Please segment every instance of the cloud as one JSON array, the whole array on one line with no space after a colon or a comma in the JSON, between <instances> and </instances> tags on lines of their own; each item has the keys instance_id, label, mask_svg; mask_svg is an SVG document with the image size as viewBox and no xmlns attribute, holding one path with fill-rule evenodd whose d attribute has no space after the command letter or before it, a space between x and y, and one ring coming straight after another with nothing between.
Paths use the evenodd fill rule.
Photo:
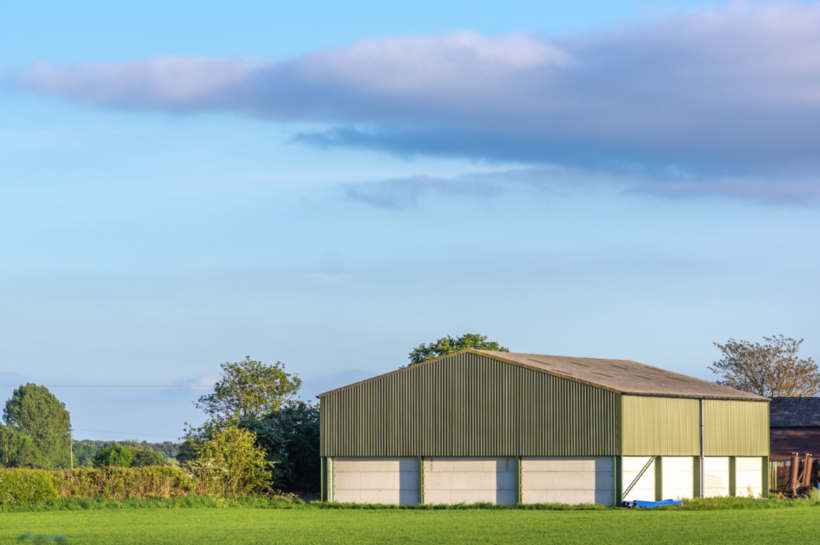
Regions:
<instances>
[{"instance_id":1,"label":"cloud","mask_svg":"<svg viewBox=\"0 0 820 545\"><path fill-rule=\"evenodd\" d=\"M554 39L524 34L485 36L467 31L443 36L391 37L364 40L347 47L325 50L279 61L165 57L118 63L60 67L41 62L12 77L13 84L31 91L116 108L184 113L226 111L273 120L305 120L327 124L331 129L297 136L300 141L326 146L353 146L380 149L402 154L448 155L606 171L679 171L688 176L725 180L714 192L733 193L732 185L756 180L770 186L751 189L761 194L790 195L796 190L815 192L812 176L820 164L820 5L782 4L765 6L734 4L727 7L697 11L650 23ZM707 187L701 184L681 188L680 193Z\"/></svg>"},{"instance_id":2,"label":"cloud","mask_svg":"<svg viewBox=\"0 0 820 545\"><path fill-rule=\"evenodd\" d=\"M485 198L514 190L534 190L552 195L563 195L580 188L595 188L611 190L621 194L650 196L667 199L702 197L724 197L762 203L809 204L820 202L820 186L812 179L772 180L768 179L723 177L705 178L694 177L674 170L667 171L631 172L627 170L610 172L559 166L544 166L479 173L469 173L451 177L420 176L344 184L343 191L348 199L383 209L402 210L416 207L425 196L466 196Z\"/></svg>"}]
</instances>

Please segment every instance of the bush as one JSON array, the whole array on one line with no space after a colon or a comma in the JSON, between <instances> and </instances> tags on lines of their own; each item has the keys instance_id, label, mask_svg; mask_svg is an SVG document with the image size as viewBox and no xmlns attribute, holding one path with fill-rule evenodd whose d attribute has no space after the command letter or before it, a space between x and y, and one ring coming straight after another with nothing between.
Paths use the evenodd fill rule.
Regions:
<instances>
[{"instance_id":1,"label":"bush","mask_svg":"<svg viewBox=\"0 0 820 545\"><path fill-rule=\"evenodd\" d=\"M133 467L156 466L163 466L166 462L164 455L161 453L149 448L135 450L131 465Z\"/></svg>"},{"instance_id":2,"label":"bush","mask_svg":"<svg viewBox=\"0 0 820 545\"><path fill-rule=\"evenodd\" d=\"M45 470L19 469L1 469L0 474L0 505L8 505L37 502L58 498L59 494L53 473Z\"/></svg>"},{"instance_id":3,"label":"bush","mask_svg":"<svg viewBox=\"0 0 820 545\"><path fill-rule=\"evenodd\" d=\"M119 499L132 498L165 498L189 495L195 491L196 486L191 474L179 468L165 467L149 467L127 468L114 466L99 468L79 468L72 471L55 471L56 483L60 497L78 497Z\"/></svg>"},{"instance_id":4,"label":"bush","mask_svg":"<svg viewBox=\"0 0 820 545\"><path fill-rule=\"evenodd\" d=\"M319 407L300 401L289 403L259 419L255 419L242 422L241 426L254 432L257 437L257 444L266 451L268 460L274 463L272 471L274 480L277 489L290 492L316 493L320 490Z\"/></svg>"},{"instance_id":5,"label":"bush","mask_svg":"<svg viewBox=\"0 0 820 545\"><path fill-rule=\"evenodd\" d=\"M200 444L198 450L198 459L187 463L197 480L197 492L203 495L243 496L263 493L267 493L271 487L270 472L266 469L270 464L265 459L265 451L255 445L256 439L255 434L250 431L231 426L214 433L211 439Z\"/></svg>"}]
</instances>

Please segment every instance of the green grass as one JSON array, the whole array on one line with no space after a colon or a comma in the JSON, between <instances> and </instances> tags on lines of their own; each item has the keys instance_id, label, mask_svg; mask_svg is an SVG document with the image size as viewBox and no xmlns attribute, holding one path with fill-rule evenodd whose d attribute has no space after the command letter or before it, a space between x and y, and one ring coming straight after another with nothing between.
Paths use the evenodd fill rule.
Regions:
<instances>
[{"instance_id":1,"label":"green grass","mask_svg":"<svg viewBox=\"0 0 820 545\"><path fill-rule=\"evenodd\" d=\"M310 544L317 545L386 544L582 544L743 544L814 543L820 533L820 509L809 505L800 505L786 509L741 509L641 511L618 509L594 511L504 510L480 509L446 510L369 510L321 509L313 507L286 509L250 507L219 508L192 506L187 508L139 509L133 508L0 513L0 543L21 543L16 539L29 531L29 536L64 536L66 544L111 545L120 544L141 545L275 544L280 545Z\"/></svg>"}]
</instances>

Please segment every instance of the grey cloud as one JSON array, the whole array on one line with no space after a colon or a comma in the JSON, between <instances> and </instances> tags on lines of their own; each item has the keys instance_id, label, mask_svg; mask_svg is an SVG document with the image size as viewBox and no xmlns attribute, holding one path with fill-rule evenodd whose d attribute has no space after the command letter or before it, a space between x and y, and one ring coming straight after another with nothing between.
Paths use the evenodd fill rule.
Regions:
<instances>
[{"instance_id":1,"label":"grey cloud","mask_svg":"<svg viewBox=\"0 0 820 545\"><path fill-rule=\"evenodd\" d=\"M812 205L820 202L820 186L812 179L773 179L718 177L703 178L672 170L664 171L600 171L559 166L545 166L492 172L465 174L449 178L422 176L345 184L344 193L349 200L388 210L405 210L417 206L425 196L442 197L454 196L491 197L503 192L519 190L534 190L550 196L561 196L580 188L606 188L625 195L635 195L671 199L703 197L717 197L746 200L750 202L798 205Z\"/></svg>"},{"instance_id":2,"label":"grey cloud","mask_svg":"<svg viewBox=\"0 0 820 545\"><path fill-rule=\"evenodd\" d=\"M365 40L344 48L321 51L282 61L165 57L115 64L60 67L40 63L13 77L12 83L25 89L116 108L160 110L179 113L228 111L270 119L318 121L338 128L297 136L298 140L326 146L358 146L408 154L438 154L610 170L678 170L691 177L768 180L772 187L755 189L761 194L777 193L783 179L804 181L789 183L788 198L793 190L815 192L816 182L808 179L820 164L820 5L797 4L761 6L734 4L724 8L699 11L643 25L550 40L532 35L483 36L469 31L437 37L402 37ZM712 191L733 193L727 185Z\"/></svg>"}]
</instances>

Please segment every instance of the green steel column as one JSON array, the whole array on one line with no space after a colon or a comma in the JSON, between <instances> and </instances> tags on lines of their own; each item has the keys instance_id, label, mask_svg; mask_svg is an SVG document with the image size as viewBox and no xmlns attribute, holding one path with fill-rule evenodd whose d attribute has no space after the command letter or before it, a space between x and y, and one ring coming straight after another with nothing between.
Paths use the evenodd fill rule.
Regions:
<instances>
[{"instance_id":1,"label":"green steel column","mask_svg":"<svg viewBox=\"0 0 820 545\"><path fill-rule=\"evenodd\" d=\"M658 501L663 500L662 464L662 457L658 455L655 459L654 469L655 485L655 500Z\"/></svg>"},{"instance_id":2,"label":"green steel column","mask_svg":"<svg viewBox=\"0 0 820 545\"><path fill-rule=\"evenodd\" d=\"M522 459L519 455L517 458L517 504L522 504Z\"/></svg>"},{"instance_id":3,"label":"green steel column","mask_svg":"<svg viewBox=\"0 0 820 545\"><path fill-rule=\"evenodd\" d=\"M701 468L701 461L699 456L695 456L697 457L693 457L693 497L697 498L703 496L703 492L700 488L701 482L700 474Z\"/></svg>"},{"instance_id":4,"label":"green steel column","mask_svg":"<svg viewBox=\"0 0 820 545\"><path fill-rule=\"evenodd\" d=\"M615 506L619 506L623 502L622 491L623 487L622 478L622 456L614 456L615 489Z\"/></svg>"},{"instance_id":5,"label":"green steel column","mask_svg":"<svg viewBox=\"0 0 820 545\"><path fill-rule=\"evenodd\" d=\"M327 467L327 461L326 457L320 457L320 501L327 501L326 477Z\"/></svg>"},{"instance_id":6,"label":"green steel column","mask_svg":"<svg viewBox=\"0 0 820 545\"><path fill-rule=\"evenodd\" d=\"M729 496L732 497L736 496L736 456L729 456Z\"/></svg>"},{"instance_id":7,"label":"green steel column","mask_svg":"<svg viewBox=\"0 0 820 545\"><path fill-rule=\"evenodd\" d=\"M762 497L769 497L769 457L765 455L762 459L762 487L761 491Z\"/></svg>"},{"instance_id":8,"label":"green steel column","mask_svg":"<svg viewBox=\"0 0 820 545\"><path fill-rule=\"evenodd\" d=\"M419 506L424 504L424 457L418 457L418 477L419 499Z\"/></svg>"}]
</instances>

